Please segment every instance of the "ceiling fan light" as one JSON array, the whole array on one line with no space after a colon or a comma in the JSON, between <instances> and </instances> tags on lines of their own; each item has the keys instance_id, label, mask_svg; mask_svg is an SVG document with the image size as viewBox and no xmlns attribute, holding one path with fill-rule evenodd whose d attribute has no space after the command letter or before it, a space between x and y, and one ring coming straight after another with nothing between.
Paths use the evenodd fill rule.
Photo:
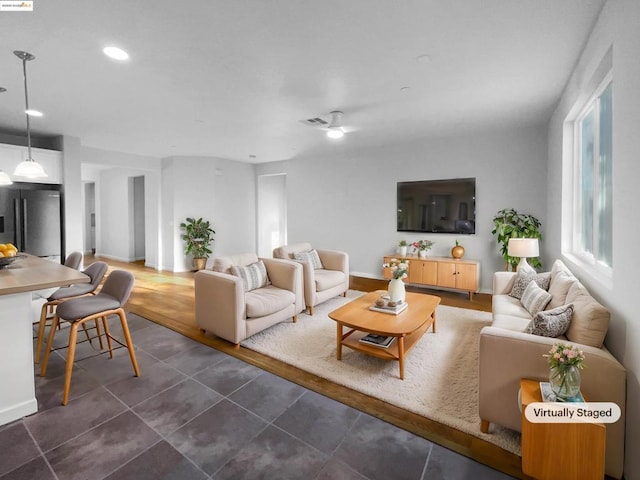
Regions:
<instances>
[{"instance_id":1,"label":"ceiling fan light","mask_svg":"<svg viewBox=\"0 0 640 480\"><path fill-rule=\"evenodd\" d=\"M344 136L344 132L342 128L343 127L329 127L327 131L327 137L331 138L332 139L339 139L343 137Z\"/></svg>"},{"instance_id":2,"label":"ceiling fan light","mask_svg":"<svg viewBox=\"0 0 640 480\"><path fill-rule=\"evenodd\" d=\"M0 170L0 185L4 186L5 185L10 185L13 183L8 175L2 170Z\"/></svg>"},{"instance_id":3,"label":"ceiling fan light","mask_svg":"<svg viewBox=\"0 0 640 480\"><path fill-rule=\"evenodd\" d=\"M14 176L18 176L32 179L37 178L44 178L48 176L46 172L42 166L38 163L31 159L28 159L18 164L14 172Z\"/></svg>"}]
</instances>

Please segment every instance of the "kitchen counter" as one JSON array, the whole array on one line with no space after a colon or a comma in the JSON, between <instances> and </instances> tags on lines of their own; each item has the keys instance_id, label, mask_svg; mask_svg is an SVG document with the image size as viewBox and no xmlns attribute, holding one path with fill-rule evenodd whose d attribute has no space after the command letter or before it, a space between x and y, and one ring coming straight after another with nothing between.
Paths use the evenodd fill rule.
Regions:
<instances>
[{"instance_id":1,"label":"kitchen counter","mask_svg":"<svg viewBox=\"0 0 640 480\"><path fill-rule=\"evenodd\" d=\"M35 397L35 386L33 356L33 332L32 323L37 320L32 312L32 292L45 289L79 283L89 283L89 277L78 271L53 262L29 255L25 256L4 269L0 270L0 384L2 384L2 395L0 395L0 425L6 424L37 411L37 401Z\"/></svg>"}]
</instances>

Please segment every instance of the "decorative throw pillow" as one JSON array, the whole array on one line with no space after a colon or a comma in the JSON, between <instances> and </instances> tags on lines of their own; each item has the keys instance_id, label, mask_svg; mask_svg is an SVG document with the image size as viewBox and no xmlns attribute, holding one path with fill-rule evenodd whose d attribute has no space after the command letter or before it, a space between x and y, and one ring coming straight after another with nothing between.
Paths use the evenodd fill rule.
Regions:
<instances>
[{"instance_id":1,"label":"decorative throw pillow","mask_svg":"<svg viewBox=\"0 0 640 480\"><path fill-rule=\"evenodd\" d=\"M262 260L246 266L238 266L234 265L230 267L232 275L240 277L243 281L246 292L266 286L270 284L265 266Z\"/></svg>"},{"instance_id":2,"label":"decorative throw pillow","mask_svg":"<svg viewBox=\"0 0 640 480\"><path fill-rule=\"evenodd\" d=\"M294 259L305 262L311 263L313 269L320 269L324 268L318 254L316 250L312 250L307 252L300 252L294 253Z\"/></svg>"},{"instance_id":3,"label":"decorative throw pillow","mask_svg":"<svg viewBox=\"0 0 640 480\"><path fill-rule=\"evenodd\" d=\"M529 328L528 333L540 336L549 337L558 337L565 334L569 327L573 314L573 304L565 305L549 310L540 311L534 316Z\"/></svg>"},{"instance_id":4,"label":"decorative throw pillow","mask_svg":"<svg viewBox=\"0 0 640 480\"><path fill-rule=\"evenodd\" d=\"M519 270L517 273L512 290L509 295L520 300L526 288L531 281L535 281L544 291L548 290L551 278L550 272L537 273L525 270Z\"/></svg>"},{"instance_id":5,"label":"decorative throw pillow","mask_svg":"<svg viewBox=\"0 0 640 480\"><path fill-rule=\"evenodd\" d=\"M527 286L521 298L521 302L524 308L533 316L544 309L551 300L551 295L540 287L538 285L535 281L531 281Z\"/></svg>"}]
</instances>

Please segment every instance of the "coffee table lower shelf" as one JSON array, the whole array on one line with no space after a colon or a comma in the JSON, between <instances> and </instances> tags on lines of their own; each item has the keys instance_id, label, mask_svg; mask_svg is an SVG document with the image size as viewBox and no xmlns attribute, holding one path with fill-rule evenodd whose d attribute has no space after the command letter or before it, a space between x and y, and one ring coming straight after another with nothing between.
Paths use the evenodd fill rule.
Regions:
<instances>
[{"instance_id":1,"label":"coffee table lower shelf","mask_svg":"<svg viewBox=\"0 0 640 480\"><path fill-rule=\"evenodd\" d=\"M371 332L364 332L353 329L350 329L344 334L343 325L338 321L337 326L338 331L337 336L338 340L337 359L341 361L341 347L345 346L355 351L357 351L386 360L395 360L399 361L399 373L400 379L404 379L404 357L414 346L421 338L424 333L433 325L433 322L426 322L416 330L408 335L398 336L389 347L385 348L365 344L359 341L359 340ZM388 337L393 335L384 334Z\"/></svg>"}]
</instances>

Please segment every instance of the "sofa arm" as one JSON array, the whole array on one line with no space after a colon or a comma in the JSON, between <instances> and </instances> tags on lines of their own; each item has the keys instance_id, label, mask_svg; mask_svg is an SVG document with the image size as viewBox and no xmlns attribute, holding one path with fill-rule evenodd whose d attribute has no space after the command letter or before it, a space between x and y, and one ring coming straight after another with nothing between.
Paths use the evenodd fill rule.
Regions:
<instances>
[{"instance_id":1,"label":"sofa arm","mask_svg":"<svg viewBox=\"0 0 640 480\"><path fill-rule=\"evenodd\" d=\"M305 309L303 281L303 265L298 262L290 260L278 259L261 258L265 265L269 279L273 286L291 291L296 297L296 314Z\"/></svg>"},{"instance_id":2,"label":"sofa arm","mask_svg":"<svg viewBox=\"0 0 640 480\"><path fill-rule=\"evenodd\" d=\"M549 369L547 361L543 357L559 339L544 337L493 327L484 327L480 333L479 356L479 415L482 420L498 424L517 431L521 431L521 415L518 402L518 394L521 378L543 381L548 381ZM620 479L624 455L625 407L626 395L626 370L607 350L574 343L572 343L585 352L585 367L581 372L581 390L589 402L613 402L619 405L622 415L618 422L607 425L606 442L606 466L607 474Z\"/></svg>"},{"instance_id":3,"label":"sofa arm","mask_svg":"<svg viewBox=\"0 0 640 480\"><path fill-rule=\"evenodd\" d=\"M246 338L244 287L242 279L232 275L206 270L200 270L194 274L195 302L195 312L196 322L199 327L231 342L237 344Z\"/></svg>"},{"instance_id":4,"label":"sofa arm","mask_svg":"<svg viewBox=\"0 0 640 480\"><path fill-rule=\"evenodd\" d=\"M494 273L493 280L493 295L505 294L509 294L513 287L515 280L516 276L516 272L499 271Z\"/></svg>"}]
</instances>

